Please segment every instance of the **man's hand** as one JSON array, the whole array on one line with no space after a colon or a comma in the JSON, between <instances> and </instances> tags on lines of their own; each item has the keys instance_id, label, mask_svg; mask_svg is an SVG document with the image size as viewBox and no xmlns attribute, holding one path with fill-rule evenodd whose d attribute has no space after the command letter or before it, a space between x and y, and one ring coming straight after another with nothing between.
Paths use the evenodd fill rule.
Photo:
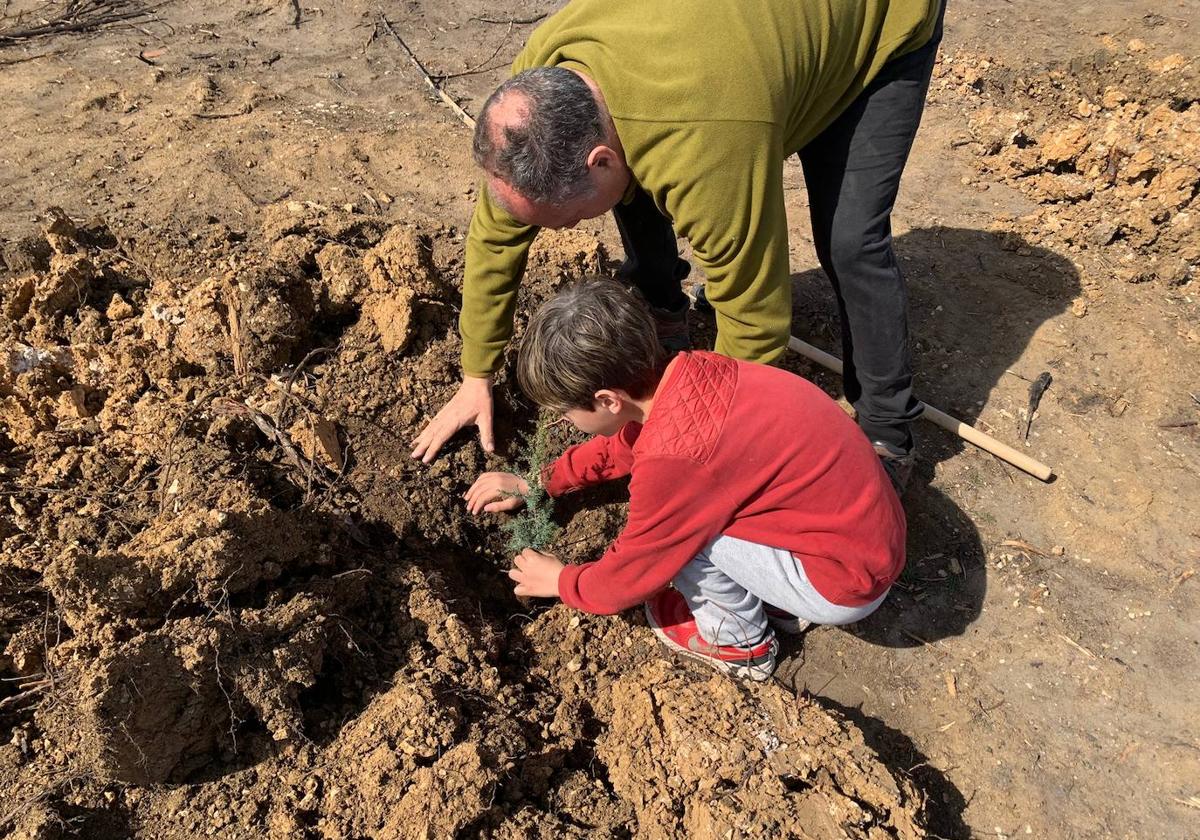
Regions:
<instances>
[{"instance_id":1,"label":"man's hand","mask_svg":"<svg viewBox=\"0 0 1200 840\"><path fill-rule=\"evenodd\" d=\"M483 512L490 513L515 510L524 504L523 496L531 492L527 482L516 474L504 472L489 472L481 475L464 495L469 511L473 516Z\"/></svg>"},{"instance_id":2,"label":"man's hand","mask_svg":"<svg viewBox=\"0 0 1200 840\"><path fill-rule=\"evenodd\" d=\"M530 597L559 597L558 581L559 575L564 567L563 563L553 556L530 548L524 550L514 558L514 567L508 573L509 577L517 583L514 592L517 596Z\"/></svg>"},{"instance_id":3,"label":"man's hand","mask_svg":"<svg viewBox=\"0 0 1200 840\"><path fill-rule=\"evenodd\" d=\"M427 464L433 461L444 444L461 429L472 423L478 426L482 448L489 453L494 452L492 384L491 377L480 378L467 376L455 394L442 408L416 439L411 457L420 459Z\"/></svg>"}]
</instances>

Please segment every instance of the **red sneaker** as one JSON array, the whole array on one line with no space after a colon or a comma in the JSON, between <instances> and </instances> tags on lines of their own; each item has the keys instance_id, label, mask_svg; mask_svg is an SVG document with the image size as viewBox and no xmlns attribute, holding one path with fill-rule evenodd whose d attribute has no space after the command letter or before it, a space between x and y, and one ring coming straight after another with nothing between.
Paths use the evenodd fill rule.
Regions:
<instances>
[{"instance_id":1,"label":"red sneaker","mask_svg":"<svg viewBox=\"0 0 1200 840\"><path fill-rule=\"evenodd\" d=\"M773 633L769 630L766 638L752 646L714 645L703 639L683 596L676 589L668 588L651 597L644 605L645 614L652 629L665 645L685 656L705 662L719 670L734 676L759 681L767 680L774 671L778 646Z\"/></svg>"},{"instance_id":2,"label":"red sneaker","mask_svg":"<svg viewBox=\"0 0 1200 840\"><path fill-rule=\"evenodd\" d=\"M764 611L770 624L776 631L792 635L797 635L804 632L811 626L811 622L800 618L788 612L769 604L764 604Z\"/></svg>"}]
</instances>

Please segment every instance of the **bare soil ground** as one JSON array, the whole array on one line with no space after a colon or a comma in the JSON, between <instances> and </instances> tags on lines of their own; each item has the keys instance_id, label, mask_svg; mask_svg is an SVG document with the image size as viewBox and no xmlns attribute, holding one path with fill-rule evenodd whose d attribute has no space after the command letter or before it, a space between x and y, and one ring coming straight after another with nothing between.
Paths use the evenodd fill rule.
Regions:
<instances>
[{"instance_id":1,"label":"bare soil ground","mask_svg":"<svg viewBox=\"0 0 1200 840\"><path fill-rule=\"evenodd\" d=\"M908 275L921 397L1055 466L1057 480L1044 485L927 425L917 483L908 496L910 567L886 606L869 621L792 640L775 684L743 686L662 657L637 614L602 619L515 601L507 587L499 522L468 518L458 498L479 470L511 463L534 415L504 378L499 389L501 453L489 460L466 435L432 468L409 461L407 441L455 387L462 242L475 191L467 130L424 87L395 34L469 111L479 106L548 3L167 3L128 23L5 44L2 33L36 25L58 6L14 0L0 26L0 560L0 834L25 838L581 836L710 837L1192 837L1200 814L1200 741L1196 738L1200 564L1200 330L1195 284L1200 255L1200 86L1194 5L1113 1L1053 9L1025 0L950 4L944 50L896 215L896 245ZM522 293L521 316L569 276L610 268L621 250L608 219L540 239ZM800 167L786 167L798 335L832 350L838 338L832 299L812 252ZM619 487L562 505L558 551L577 560L594 556L621 527ZM1030 382L1044 371L1054 376L1024 440ZM793 358L787 364L837 393L835 379Z\"/></svg>"}]
</instances>

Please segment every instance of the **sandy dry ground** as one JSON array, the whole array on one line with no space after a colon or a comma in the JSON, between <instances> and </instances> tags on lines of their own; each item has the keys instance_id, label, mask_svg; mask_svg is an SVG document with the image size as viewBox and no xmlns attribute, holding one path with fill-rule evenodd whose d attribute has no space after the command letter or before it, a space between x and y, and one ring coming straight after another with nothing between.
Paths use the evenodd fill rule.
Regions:
<instances>
[{"instance_id":1,"label":"sandy dry ground","mask_svg":"<svg viewBox=\"0 0 1200 840\"><path fill-rule=\"evenodd\" d=\"M7 311L4 340L109 348L125 370L145 366L149 383L98 381L76 399L65 382L4 381L4 559L4 636L37 624L37 649L80 655L134 642L44 626L100 609L76 586L96 568L49 555L78 542L93 556L169 553L158 467L181 460L179 448L125 446L131 485L151 494L120 514L80 497L52 499L110 453L28 402L36 396L86 419L131 412L141 424L181 430L199 509L215 509L202 478L231 452L268 449L262 431L201 401L230 371L285 371L332 336L340 351L314 367L313 399L331 411L358 461L321 496L334 564L303 539L284 555L314 572L302 587L263 560L238 607L297 661L246 662L243 718L256 720L263 742L232 755L202 729L151 773L136 758L103 765L120 781L92 788L74 776L106 756L43 741L75 706L39 696L3 707L3 777L32 791L0 817L31 836L170 836L353 835L369 826L410 837L435 802L452 800L428 762L448 760L471 783L453 794L461 818L442 831L511 832L621 830L662 818L654 802L630 803L637 780L658 778L617 735L656 750L687 736L686 726L630 731L644 710L677 695L685 724L708 675L686 668L663 672L641 629L586 618L587 656L562 610L539 614L527 635L536 666L519 667L500 652L514 642L497 574L457 570L477 548L501 558L490 523L471 523L448 507L483 460L464 439L444 465L427 472L406 463L402 436L447 396L454 374L453 289L475 189L467 130L427 92L384 19L470 112L497 82L547 2L348 3L251 2L166 4L135 25L0 46L0 238L5 302L20 299L23 277L38 276L24 309ZM1200 752L1194 684L1199 662L1200 338L1195 273L1200 260L1200 67L1193 44L1200 19L1194 4L1103 1L1081 7L966 0L950 4L943 53L895 217L896 246L908 276L920 397L1052 464L1058 478L1045 485L926 425L917 484L908 496L910 569L883 611L850 631L822 629L789 646L779 680L817 702L785 722L774 694L757 699L776 727L813 726L853 768L860 803L894 799L895 813L875 817L903 837L910 789L925 797L924 830L941 837L1192 837L1200 818ZM361 642L326 620L344 607L385 623L393 608L380 590L444 628L448 604L472 621L457 644L482 650L443 667L478 693L508 684L530 720L488 743L469 733L477 721L501 721L502 712L468 696L442 704L441 683L412 663L446 642L427 628L396 633L343 697L334 661ZM786 167L798 336L829 349L838 343L831 296L812 252L801 170ZM365 783L315 767L380 761L409 735L393 731L373 701L404 707L434 735L373 778L395 811L341 818L333 791ZM55 205L77 220L103 216L112 232L63 249L86 254L94 295L81 307L65 260L43 270L28 241ZM621 254L614 226L605 218L546 248L529 295L543 294L563 275ZM237 538L297 528L296 513L266 504L282 480L299 510L313 499L303 481L222 472L251 527ZM231 575L218 550L197 560L210 592L172 591L218 654L229 640L217 630ZM294 300L264 279L230 304L220 278L267 270L262 252L300 278L344 278L340 291ZM619 526L619 493L594 510L572 508L564 552L582 559ZM357 550L403 566L378 592L343 587ZM281 323L255 326L227 359L229 305L255 312L284 295ZM343 729L273 753L273 732L303 728L309 702ZM351 271L398 224L432 254L424 263L398 233L372 275ZM133 611L145 662L172 657L146 641L171 601ZM0 667L35 684L48 665L11 647ZM1054 376L1023 442L1030 382L1045 371ZM678 802L713 789L679 782L677 769L656 782ZM496 756L544 779L517 796ZM576 706L555 725L532 712L558 695ZM42 4L12 2L0 30L29 21ZM171 333L171 305L213 315ZM597 795L577 790L596 761L609 769ZM251 684L267 672L294 693L279 697ZM525 794L543 814L577 820L554 827L520 808ZM836 380L797 361L793 366L836 393ZM256 392L241 380L223 395L251 403ZM120 716L118 693L86 713ZM406 540L400 554L382 547L390 535ZM290 810L264 804L286 789ZM716 805L688 819L721 821ZM506 432L529 419L512 408ZM179 760L213 754L207 769ZM821 708L854 725L842 732ZM156 353L122 348L150 341Z\"/></svg>"}]
</instances>

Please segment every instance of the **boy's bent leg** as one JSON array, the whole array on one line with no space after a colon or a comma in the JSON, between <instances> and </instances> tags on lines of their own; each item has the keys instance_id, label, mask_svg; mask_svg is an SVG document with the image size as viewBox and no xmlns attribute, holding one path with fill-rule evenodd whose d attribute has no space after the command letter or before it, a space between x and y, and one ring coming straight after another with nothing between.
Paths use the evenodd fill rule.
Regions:
<instances>
[{"instance_id":1,"label":"boy's bent leg","mask_svg":"<svg viewBox=\"0 0 1200 840\"><path fill-rule=\"evenodd\" d=\"M788 551L723 535L711 544L705 554L707 560L738 586L800 619L816 624L841 625L861 620L875 611L886 598L887 591L871 603L860 606L846 606L832 603L815 589L800 562Z\"/></svg>"},{"instance_id":2,"label":"boy's bent leg","mask_svg":"<svg viewBox=\"0 0 1200 840\"><path fill-rule=\"evenodd\" d=\"M653 596L645 603L644 608L648 624L662 643L679 654L705 663L725 673L738 677L761 681L768 679L774 671L778 646L774 634L768 631L756 644L746 644L740 640L731 644L711 643L701 631L684 595L676 588L666 588ZM722 635L719 629L710 628L707 634L718 638Z\"/></svg>"},{"instance_id":3,"label":"boy's bent leg","mask_svg":"<svg viewBox=\"0 0 1200 840\"><path fill-rule=\"evenodd\" d=\"M760 643L768 633L768 624L761 599L734 580L713 563L709 555L713 548L725 538L721 537L707 548L676 575L673 583L686 602L704 639L711 644L747 647Z\"/></svg>"},{"instance_id":4,"label":"boy's bent leg","mask_svg":"<svg viewBox=\"0 0 1200 840\"><path fill-rule=\"evenodd\" d=\"M871 441L886 444L891 451L907 454L913 447L910 425L921 411L913 392L907 321L907 290L893 250L890 218L902 175L924 108L925 98L941 32L940 24L929 45L890 62L850 107L799 153L808 190L815 248L837 296L842 323L845 395L857 410L860 424Z\"/></svg>"}]
</instances>

